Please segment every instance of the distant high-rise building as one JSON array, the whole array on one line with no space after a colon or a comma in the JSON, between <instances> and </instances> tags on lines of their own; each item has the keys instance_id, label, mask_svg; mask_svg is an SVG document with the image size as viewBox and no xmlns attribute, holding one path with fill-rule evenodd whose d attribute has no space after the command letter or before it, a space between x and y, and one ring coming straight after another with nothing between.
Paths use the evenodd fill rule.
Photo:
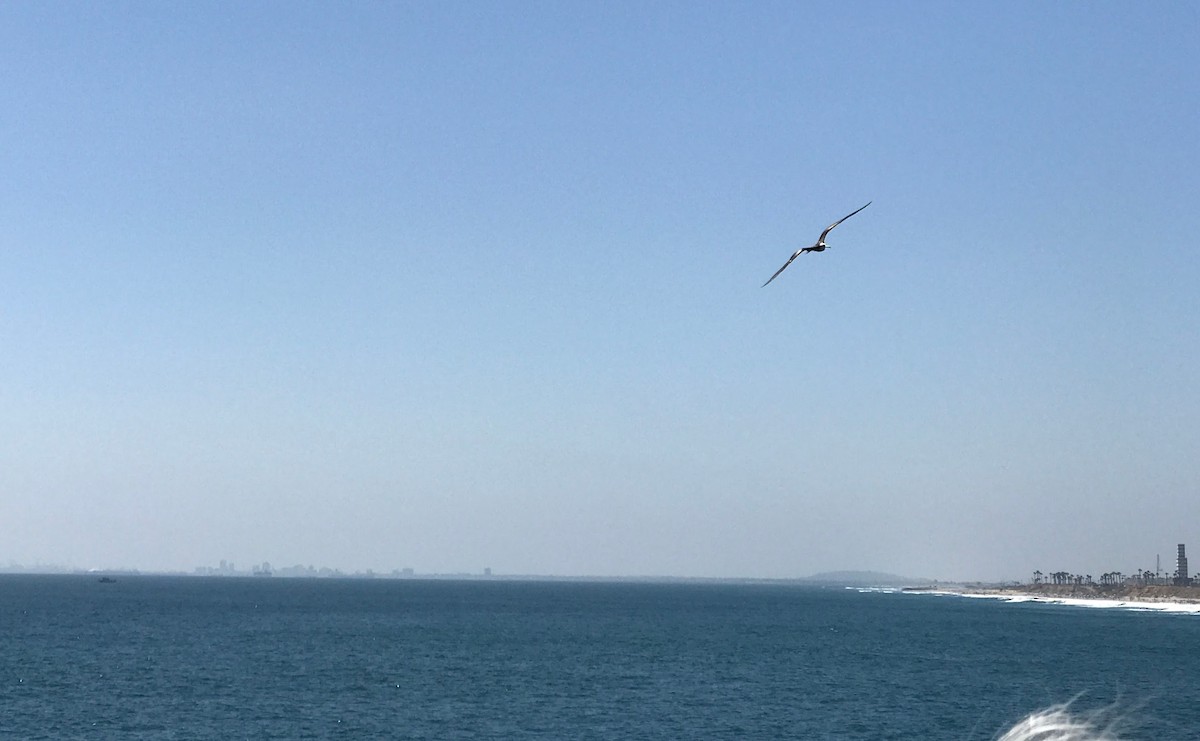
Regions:
<instances>
[{"instance_id":1,"label":"distant high-rise building","mask_svg":"<svg viewBox=\"0 0 1200 741\"><path fill-rule=\"evenodd\" d=\"M1190 584L1191 580L1189 576L1187 560L1185 553L1185 544L1178 544L1177 559L1177 569L1174 581L1176 585L1186 586Z\"/></svg>"}]
</instances>

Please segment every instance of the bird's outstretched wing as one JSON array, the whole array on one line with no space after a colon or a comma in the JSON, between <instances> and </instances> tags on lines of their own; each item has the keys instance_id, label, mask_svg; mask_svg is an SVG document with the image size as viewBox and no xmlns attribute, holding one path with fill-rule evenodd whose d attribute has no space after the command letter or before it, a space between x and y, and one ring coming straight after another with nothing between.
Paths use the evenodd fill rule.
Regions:
<instances>
[{"instance_id":1,"label":"bird's outstretched wing","mask_svg":"<svg viewBox=\"0 0 1200 741\"><path fill-rule=\"evenodd\" d=\"M762 287L764 287L774 280L775 278L787 268L796 257L805 252L808 248L803 248L796 251L763 285Z\"/></svg>"},{"instance_id":2,"label":"bird's outstretched wing","mask_svg":"<svg viewBox=\"0 0 1200 741\"><path fill-rule=\"evenodd\" d=\"M852 216L869 206L873 202L868 202L868 203L856 210L836 221L827 227L821 234L818 240L818 244L824 241L826 237L835 227Z\"/></svg>"}]
</instances>

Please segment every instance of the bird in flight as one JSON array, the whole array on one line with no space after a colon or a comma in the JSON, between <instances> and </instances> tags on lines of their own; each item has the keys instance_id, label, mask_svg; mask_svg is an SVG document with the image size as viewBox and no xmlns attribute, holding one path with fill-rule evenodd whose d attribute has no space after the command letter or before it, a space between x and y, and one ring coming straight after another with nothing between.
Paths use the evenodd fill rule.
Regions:
<instances>
[{"instance_id":1,"label":"bird in flight","mask_svg":"<svg viewBox=\"0 0 1200 741\"><path fill-rule=\"evenodd\" d=\"M819 252L824 251L827 247L825 240L826 236L836 227L844 221L869 206L871 202L868 203L831 224L822 232L818 240L814 245L797 250L771 277L763 286L764 287L774 280L784 270L800 255L807 252Z\"/></svg>"}]
</instances>

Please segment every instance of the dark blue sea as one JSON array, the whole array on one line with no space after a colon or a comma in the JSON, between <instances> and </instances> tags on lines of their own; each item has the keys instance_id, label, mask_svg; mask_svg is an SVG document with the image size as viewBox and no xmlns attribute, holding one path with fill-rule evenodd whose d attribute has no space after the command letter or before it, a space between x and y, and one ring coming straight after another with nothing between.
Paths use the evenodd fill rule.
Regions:
<instances>
[{"instance_id":1,"label":"dark blue sea","mask_svg":"<svg viewBox=\"0 0 1200 741\"><path fill-rule=\"evenodd\" d=\"M1074 698L1079 709L1115 706L1130 722L1127 737L1157 740L1200 738L1200 617L952 597L761 584L121 577L109 585L89 576L0 576L0 739L922 739L992 739L1028 712Z\"/></svg>"}]
</instances>

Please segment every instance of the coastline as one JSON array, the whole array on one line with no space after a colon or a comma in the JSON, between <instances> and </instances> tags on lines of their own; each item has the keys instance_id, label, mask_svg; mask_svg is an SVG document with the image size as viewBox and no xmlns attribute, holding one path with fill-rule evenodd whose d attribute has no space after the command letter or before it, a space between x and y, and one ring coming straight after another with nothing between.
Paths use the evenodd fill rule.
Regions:
<instances>
[{"instance_id":1,"label":"coastline","mask_svg":"<svg viewBox=\"0 0 1200 741\"><path fill-rule=\"evenodd\" d=\"M964 597L997 599L1009 602L1035 602L1088 607L1200 614L1200 587L1114 585L1116 586L1034 584L1008 585L956 584L920 589L906 589L909 593L955 595Z\"/></svg>"}]
</instances>

